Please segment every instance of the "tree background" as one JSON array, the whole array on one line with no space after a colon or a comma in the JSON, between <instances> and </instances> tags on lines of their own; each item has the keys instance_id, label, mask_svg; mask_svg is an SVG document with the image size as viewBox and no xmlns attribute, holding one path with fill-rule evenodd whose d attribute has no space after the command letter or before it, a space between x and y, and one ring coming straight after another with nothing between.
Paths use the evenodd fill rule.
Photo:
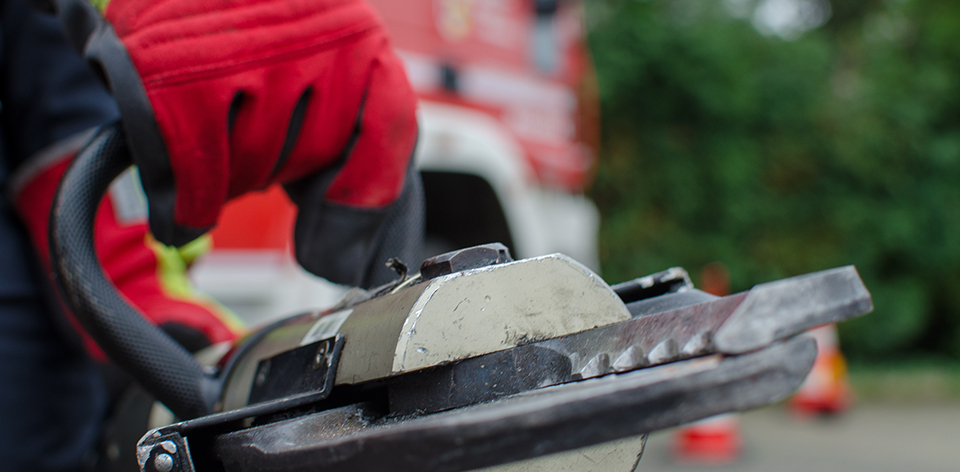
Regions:
<instances>
[{"instance_id":1,"label":"tree background","mask_svg":"<svg viewBox=\"0 0 960 472\"><path fill-rule=\"evenodd\" d=\"M949 0L641 0L587 0L586 6L590 46L596 67L602 105L603 143L595 183L590 193L602 212L601 262L607 280L624 280L680 264L695 276L702 265L719 260L729 268L735 291L764 281L854 263L874 296L875 314L840 325L843 349L853 358L877 360L914 355L960 358L960 2ZM770 12L777 5L794 5L792 23Z\"/></svg>"}]
</instances>

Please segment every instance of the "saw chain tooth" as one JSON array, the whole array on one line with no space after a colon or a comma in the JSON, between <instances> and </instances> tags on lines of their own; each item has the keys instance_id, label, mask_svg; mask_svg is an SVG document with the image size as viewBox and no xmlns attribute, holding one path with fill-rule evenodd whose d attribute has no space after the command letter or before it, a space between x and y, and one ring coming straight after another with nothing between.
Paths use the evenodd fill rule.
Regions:
<instances>
[{"instance_id":1,"label":"saw chain tooth","mask_svg":"<svg viewBox=\"0 0 960 472\"><path fill-rule=\"evenodd\" d=\"M612 372L610 364L610 356L606 353L600 353L590 360L579 373L581 379L584 379L601 376Z\"/></svg>"},{"instance_id":2,"label":"saw chain tooth","mask_svg":"<svg viewBox=\"0 0 960 472\"><path fill-rule=\"evenodd\" d=\"M712 343L713 333L710 331L703 331L692 336L679 351L685 357L692 357L708 353L710 350Z\"/></svg>"},{"instance_id":3,"label":"saw chain tooth","mask_svg":"<svg viewBox=\"0 0 960 472\"><path fill-rule=\"evenodd\" d=\"M623 372L643 367L646 362L646 357L641 350L636 346L630 346L628 349L621 353L613 363L612 367L615 372Z\"/></svg>"},{"instance_id":4,"label":"saw chain tooth","mask_svg":"<svg viewBox=\"0 0 960 472\"><path fill-rule=\"evenodd\" d=\"M647 363L650 365L656 365L665 363L676 359L679 351L677 341L671 338L661 342L654 347L647 356Z\"/></svg>"}]
</instances>

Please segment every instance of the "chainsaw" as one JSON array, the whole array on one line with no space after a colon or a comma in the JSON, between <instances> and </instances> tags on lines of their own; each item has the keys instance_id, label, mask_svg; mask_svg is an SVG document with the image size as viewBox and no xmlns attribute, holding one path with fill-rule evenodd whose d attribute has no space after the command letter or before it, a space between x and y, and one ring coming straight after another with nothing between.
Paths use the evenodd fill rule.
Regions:
<instances>
[{"instance_id":1,"label":"chainsaw","mask_svg":"<svg viewBox=\"0 0 960 472\"><path fill-rule=\"evenodd\" d=\"M373 290L352 289L336 306L283 319L248 335L204 365L157 328L145 321L122 299L99 267L91 233L97 204L113 179L131 164L122 128L108 125L77 156L56 197L51 228L51 246L58 283L84 326L108 355L181 420L151 429L137 444L135 454L141 470L155 472L258 471L388 472L527 471L632 471L637 468L648 433L719 414L759 407L780 401L796 390L812 367L817 351L815 340L798 335L815 326L841 321L872 311L871 298L854 267L848 266L758 285L745 292L720 298L695 289L687 273L678 267L611 286L582 264L559 253L515 261L505 246L491 243L431 257L412 275L396 260L397 280Z\"/></svg>"}]
</instances>

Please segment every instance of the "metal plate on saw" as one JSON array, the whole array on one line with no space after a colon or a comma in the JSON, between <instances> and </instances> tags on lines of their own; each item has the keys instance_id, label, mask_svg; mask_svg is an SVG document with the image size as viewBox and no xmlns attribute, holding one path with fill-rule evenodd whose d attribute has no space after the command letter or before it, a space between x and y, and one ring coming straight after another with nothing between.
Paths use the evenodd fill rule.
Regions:
<instances>
[{"instance_id":1,"label":"metal plate on saw","mask_svg":"<svg viewBox=\"0 0 960 472\"><path fill-rule=\"evenodd\" d=\"M337 409L217 436L213 446L226 471L297 471L354 472L361 469L382 472L460 472L570 450L653 431L725 412L761 406L785 398L799 386L812 365L816 352L814 340L795 339L748 354L726 358L713 356L537 390L487 403L421 417L388 418L371 421L364 420L362 411L350 415L355 424L336 437L319 438L295 432L328 429L334 414L342 422L343 413Z\"/></svg>"}]
</instances>

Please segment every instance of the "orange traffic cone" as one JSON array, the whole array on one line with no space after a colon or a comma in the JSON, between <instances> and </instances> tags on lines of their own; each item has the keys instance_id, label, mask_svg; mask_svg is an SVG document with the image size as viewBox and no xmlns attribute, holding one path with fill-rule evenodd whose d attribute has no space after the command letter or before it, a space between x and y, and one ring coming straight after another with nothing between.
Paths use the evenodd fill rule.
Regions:
<instances>
[{"instance_id":1,"label":"orange traffic cone","mask_svg":"<svg viewBox=\"0 0 960 472\"><path fill-rule=\"evenodd\" d=\"M811 371L799 390L789 401L789 407L795 415L803 417L815 415L837 415L845 411L852 405L853 395L848 379L846 362L839 348L837 333L835 325L826 325L808 331L807 335L812 336L817 340L818 348L818 356Z\"/></svg>"},{"instance_id":2,"label":"orange traffic cone","mask_svg":"<svg viewBox=\"0 0 960 472\"><path fill-rule=\"evenodd\" d=\"M734 463L739 459L743 446L738 414L726 414L695 422L679 430L674 437L673 455L677 462L691 462L714 465L722 465ZM730 290L730 276L725 266L719 262L713 262L703 267L700 274L702 290L717 296L726 296Z\"/></svg>"},{"instance_id":3,"label":"orange traffic cone","mask_svg":"<svg viewBox=\"0 0 960 472\"><path fill-rule=\"evenodd\" d=\"M681 429L675 436L674 445L674 456L676 461L690 463L690 462L714 465L723 465L735 463L739 458L743 447L739 423L739 416L735 414L726 414L699 421Z\"/></svg>"}]
</instances>

